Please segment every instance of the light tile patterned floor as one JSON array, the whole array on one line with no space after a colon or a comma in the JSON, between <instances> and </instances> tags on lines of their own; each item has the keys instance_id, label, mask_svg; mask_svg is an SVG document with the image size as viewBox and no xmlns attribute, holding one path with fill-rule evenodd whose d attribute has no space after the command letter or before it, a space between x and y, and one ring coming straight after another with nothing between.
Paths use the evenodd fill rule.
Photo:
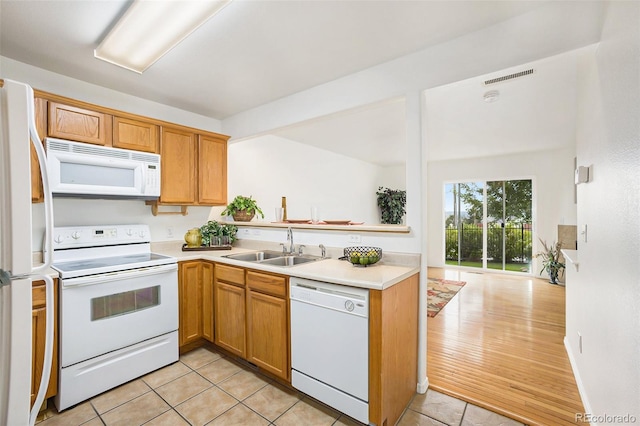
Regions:
<instances>
[{"instance_id":1,"label":"light tile patterned floor","mask_svg":"<svg viewBox=\"0 0 640 426\"><path fill-rule=\"evenodd\" d=\"M314 426L328 425L359 426L358 422L304 395L280 385L276 382L226 358L220 354L205 348L200 348L181 356L178 362L104 393L61 413L56 413L54 408L44 412L44 419L36 424L40 426L87 426L136 425L159 426L203 425L217 426L236 425ZM402 426L418 425L482 426L515 426L519 423L478 407L434 391L429 391L424 395L417 395L397 425Z\"/></svg>"}]
</instances>

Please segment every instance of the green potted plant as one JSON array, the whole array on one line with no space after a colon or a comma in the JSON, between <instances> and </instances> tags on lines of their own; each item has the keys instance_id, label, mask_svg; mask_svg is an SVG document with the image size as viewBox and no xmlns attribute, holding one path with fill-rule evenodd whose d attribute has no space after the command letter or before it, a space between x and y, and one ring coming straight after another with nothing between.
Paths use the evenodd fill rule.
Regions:
<instances>
[{"instance_id":1,"label":"green potted plant","mask_svg":"<svg viewBox=\"0 0 640 426\"><path fill-rule=\"evenodd\" d=\"M546 242L539 238L539 240L542 244L544 250L534 256L542 258L542 268L539 273L541 273L546 270L549 275L549 282L553 284L558 284L558 274L565 268L565 264L560 261L560 252L561 246L560 242L549 245Z\"/></svg>"},{"instance_id":2,"label":"green potted plant","mask_svg":"<svg viewBox=\"0 0 640 426\"><path fill-rule=\"evenodd\" d=\"M381 213L381 222L384 224L402 224L402 218L405 214L406 196L406 190L394 190L387 188L379 187L377 193L377 203Z\"/></svg>"},{"instance_id":3,"label":"green potted plant","mask_svg":"<svg viewBox=\"0 0 640 426\"><path fill-rule=\"evenodd\" d=\"M200 232L203 246L209 246L230 245L235 241L238 228L236 225L220 223L216 221L208 221L207 223L200 227Z\"/></svg>"},{"instance_id":4,"label":"green potted plant","mask_svg":"<svg viewBox=\"0 0 640 426\"><path fill-rule=\"evenodd\" d=\"M228 205L222 213L223 216L232 216L235 221L246 222L251 221L256 213L264 219L264 215L262 211L258 206L255 200L253 200L251 196L247 197L239 195Z\"/></svg>"}]
</instances>

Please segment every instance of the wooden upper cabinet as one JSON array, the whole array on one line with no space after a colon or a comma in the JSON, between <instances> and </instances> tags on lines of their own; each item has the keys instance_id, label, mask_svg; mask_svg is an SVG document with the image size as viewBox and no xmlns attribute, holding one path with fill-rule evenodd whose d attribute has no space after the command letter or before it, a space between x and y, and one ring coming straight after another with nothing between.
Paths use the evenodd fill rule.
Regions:
<instances>
[{"instance_id":1,"label":"wooden upper cabinet","mask_svg":"<svg viewBox=\"0 0 640 426\"><path fill-rule=\"evenodd\" d=\"M227 146L226 139L222 139L199 135L198 140L198 191L199 195L198 200L200 204L216 204L221 205L227 203Z\"/></svg>"},{"instance_id":2,"label":"wooden upper cabinet","mask_svg":"<svg viewBox=\"0 0 640 426\"><path fill-rule=\"evenodd\" d=\"M161 191L160 202L170 204L196 204L196 189L197 163L196 158L196 134L178 128L164 127L161 130L161 142L160 146L161 162Z\"/></svg>"},{"instance_id":3,"label":"wooden upper cabinet","mask_svg":"<svg viewBox=\"0 0 640 426\"><path fill-rule=\"evenodd\" d=\"M112 116L107 114L67 105L62 104L55 102L49 102L48 131L48 135L53 137L100 145L111 145L112 137Z\"/></svg>"},{"instance_id":4,"label":"wooden upper cabinet","mask_svg":"<svg viewBox=\"0 0 640 426\"><path fill-rule=\"evenodd\" d=\"M43 202L43 193L42 180L40 175L38 158L34 147L29 140L31 155L31 186L32 202ZM36 126L39 136L43 141L46 136L47 128L47 101L41 98L34 98L35 106L34 110L35 116Z\"/></svg>"},{"instance_id":5,"label":"wooden upper cabinet","mask_svg":"<svg viewBox=\"0 0 640 426\"><path fill-rule=\"evenodd\" d=\"M114 116L113 119L113 147L127 149L156 153L158 152L159 138L159 126L154 124L136 120Z\"/></svg>"}]
</instances>

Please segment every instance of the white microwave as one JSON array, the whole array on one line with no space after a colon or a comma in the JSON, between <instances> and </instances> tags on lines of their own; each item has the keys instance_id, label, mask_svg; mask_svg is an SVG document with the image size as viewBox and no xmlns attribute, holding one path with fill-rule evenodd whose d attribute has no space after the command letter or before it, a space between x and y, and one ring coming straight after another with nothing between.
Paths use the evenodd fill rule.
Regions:
<instances>
[{"instance_id":1,"label":"white microwave","mask_svg":"<svg viewBox=\"0 0 640 426\"><path fill-rule=\"evenodd\" d=\"M152 200L160 197L160 155L129 150L92 145L51 138L46 138L45 143L47 154L47 166L51 189L54 196L96 198L132 198Z\"/></svg>"}]
</instances>

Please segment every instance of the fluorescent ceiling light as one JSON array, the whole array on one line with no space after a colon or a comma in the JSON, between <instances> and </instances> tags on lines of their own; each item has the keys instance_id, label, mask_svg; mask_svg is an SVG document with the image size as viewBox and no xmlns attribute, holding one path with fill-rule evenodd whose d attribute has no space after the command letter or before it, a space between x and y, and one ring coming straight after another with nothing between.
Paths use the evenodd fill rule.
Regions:
<instances>
[{"instance_id":1,"label":"fluorescent ceiling light","mask_svg":"<svg viewBox=\"0 0 640 426\"><path fill-rule=\"evenodd\" d=\"M228 4L232 0L185 0L181 1L173 0L135 0L126 12L100 44L94 51L95 57L135 72L142 73L150 66Z\"/></svg>"}]
</instances>

